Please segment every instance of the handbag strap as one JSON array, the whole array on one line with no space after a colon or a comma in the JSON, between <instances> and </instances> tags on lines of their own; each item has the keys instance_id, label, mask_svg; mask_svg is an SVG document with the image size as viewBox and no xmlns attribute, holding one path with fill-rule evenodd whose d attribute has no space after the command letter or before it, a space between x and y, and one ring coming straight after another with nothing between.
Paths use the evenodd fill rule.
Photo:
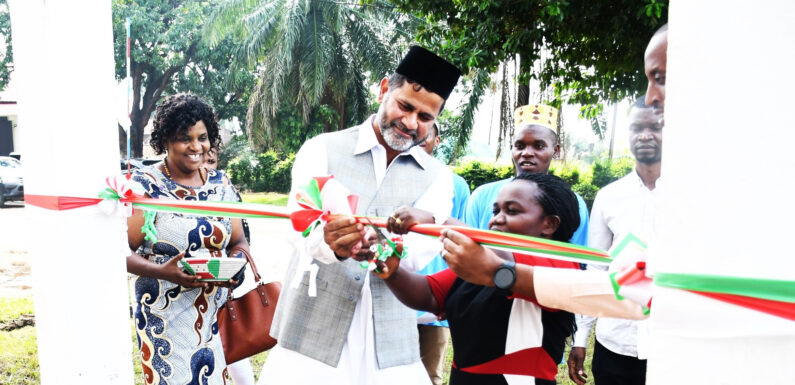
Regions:
<instances>
[{"instance_id":1,"label":"handbag strap","mask_svg":"<svg viewBox=\"0 0 795 385\"><path fill-rule=\"evenodd\" d=\"M232 255L234 251L238 251L245 256L251 268L255 278L256 282L261 282L261 277L259 274L253 259L248 251L239 246L231 249L228 252L229 255Z\"/></svg>"},{"instance_id":2,"label":"handbag strap","mask_svg":"<svg viewBox=\"0 0 795 385\"><path fill-rule=\"evenodd\" d=\"M266 285L262 283L262 279L258 272L255 264L249 252L241 247L235 247L227 251L228 255L232 255L234 251L238 251L245 256L252 269L255 279L257 283L256 290L264 307L269 306L269 301L267 297ZM231 320L234 321L238 318L238 312L233 300L233 290L229 289L228 292L228 296L226 306Z\"/></svg>"}]
</instances>

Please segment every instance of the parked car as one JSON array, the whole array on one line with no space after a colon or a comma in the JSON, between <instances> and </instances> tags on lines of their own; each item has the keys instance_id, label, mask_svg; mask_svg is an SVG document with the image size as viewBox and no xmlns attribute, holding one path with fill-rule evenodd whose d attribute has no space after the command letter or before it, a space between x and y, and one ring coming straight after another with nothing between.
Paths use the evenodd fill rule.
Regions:
<instances>
[{"instance_id":1,"label":"parked car","mask_svg":"<svg viewBox=\"0 0 795 385\"><path fill-rule=\"evenodd\" d=\"M23 178L22 171L22 166L20 161L10 157L2 156L0 159L0 208L4 207L6 201L20 201L24 200Z\"/></svg>"},{"instance_id":2,"label":"parked car","mask_svg":"<svg viewBox=\"0 0 795 385\"><path fill-rule=\"evenodd\" d=\"M157 163L161 161L160 159L154 159L134 158L130 158L130 170L140 168L151 165ZM122 174L126 174L128 169L127 163L127 159L121 159L120 162Z\"/></svg>"}]
</instances>

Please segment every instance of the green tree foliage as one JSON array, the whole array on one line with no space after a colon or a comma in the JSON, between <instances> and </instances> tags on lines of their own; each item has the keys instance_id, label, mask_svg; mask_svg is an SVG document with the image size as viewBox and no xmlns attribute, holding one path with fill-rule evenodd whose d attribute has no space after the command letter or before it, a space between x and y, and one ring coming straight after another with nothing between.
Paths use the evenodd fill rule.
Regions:
<instances>
[{"instance_id":1,"label":"green tree foliage","mask_svg":"<svg viewBox=\"0 0 795 385\"><path fill-rule=\"evenodd\" d=\"M143 131L151 116L158 101L166 94L181 92L191 92L204 98L214 106L220 119L229 118L236 116L243 120L249 93L255 82L253 72L230 66L235 59L230 39L212 49L202 43L200 30L206 22L206 18L221 0L188 0L184 1L140 0L113 0L113 13L114 48L117 80L126 78L126 42L125 17L131 17L131 61L130 70L132 81L131 139L132 155L138 157L142 155Z\"/></svg>"},{"instance_id":2,"label":"green tree foliage","mask_svg":"<svg viewBox=\"0 0 795 385\"><path fill-rule=\"evenodd\" d=\"M367 88L370 80L377 80L394 70L400 55L404 50L415 20L393 11L393 7L379 0L365 5L354 2L340 2L320 0L231 0L226 2L212 15L205 31L207 41L216 46L230 36L234 37L236 57L240 66L259 66L259 79L249 102L247 129L250 139L256 148L286 148L284 139L290 137L292 141L304 140L292 135L315 129L310 122L318 113L326 123L330 115L321 106L331 108L336 114L334 123L325 125L322 131L334 131L362 121L368 113L371 96ZM300 117L300 131L296 121L294 117Z\"/></svg>"},{"instance_id":3,"label":"green tree foliage","mask_svg":"<svg viewBox=\"0 0 795 385\"><path fill-rule=\"evenodd\" d=\"M236 157L230 161L226 169L233 184L247 190L258 192L275 192L286 193L290 191L291 183L291 170L294 162L295 154L291 153L286 155L273 151L256 154L246 149Z\"/></svg>"},{"instance_id":4,"label":"green tree foliage","mask_svg":"<svg viewBox=\"0 0 795 385\"><path fill-rule=\"evenodd\" d=\"M601 188L619 179L627 174L635 168L635 161L631 158L625 157L611 161L607 159L598 160L594 162L592 170L592 183L599 188Z\"/></svg>"},{"instance_id":5,"label":"green tree foliage","mask_svg":"<svg viewBox=\"0 0 795 385\"><path fill-rule=\"evenodd\" d=\"M0 38L4 39L5 46L3 50L0 46L0 90L4 90L9 81L10 75L13 70L13 59L11 39L11 30L10 17L7 2L6 0L0 0Z\"/></svg>"},{"instance_id":6,"label":"green tree foliage","mask_svg":"<svg viewBox=\"0 0 795 385\"><path fill-rule=\"evenodd\" d=\"M544 86L556 85L562 89L571 91L566 101L589 104L604 100L616 101L635 94L646 86L643 72L643 54L652 32L667 20L667 1L655 0L559 0L525 1L465 0L451 2L438 0L391 0L401 9L423 15L431 22L421 27L418 36L420 41L431 43L463 69L484 69L494 73L501 61L521 54L523 62L519 82L526 83L530 78L541 79ZM544 55L545 60L539 73L529 67Z\"/></svg>"},{"instance_id":7,"label":"green tree foliage","mask_svg":"<svg viewBox=\"0 0 795 385\"><path fill-rule=\"evenodd\" d=\"M598 159L591 165L585 167L583 163L572 162L564 164L558 163L554 163L550 168L550 173L559 176L571 186L572 190L582 196L590 210L597 193L600 189L626 175L634 169L635 165L635 160L629 157L623 157L611 161L606 158L602 159Z\"/></svg>"},{"instance_id":8,"label":"green tree foliage","mask_svg":"<svg viewBox=\"0 0 795 385\"><path fill-rule=\"evenodd\" d=\"M469 184L472 191L479 186L488 183L510 177L514 175L514 170L512 165L508 165L498 166L493 164L476 161L471 161L459 165L452 170L466 180Z\"/></svg>"},{"instance_id":9,"label":"green tree foliage","mask_svg":"<svg viewBox=\"0 0 795 385\"><path fill-rule=\"evenodd\" d=\"M540 80L542 89L554 87L552 103L558 105L563 102L576 103L586 106L581 111L583 117L594 120L594 129L604 130L599 120L603 109L599 102L616 101L636 95L644 89L646 84L643 72L643 56L646 45L653 31L666 22L668 1L664 0L553 0L527 1L477 0L446 1L442 0L389 0L402 10L426 19L428 23L420 26L417 40L436 50L464 70L479 70L493 73L503 61L517 56L521 57L519 83L526 84L532 79ZM540 69L534 67L535 63L540 63Z\"/></svg>"}]
</instances>

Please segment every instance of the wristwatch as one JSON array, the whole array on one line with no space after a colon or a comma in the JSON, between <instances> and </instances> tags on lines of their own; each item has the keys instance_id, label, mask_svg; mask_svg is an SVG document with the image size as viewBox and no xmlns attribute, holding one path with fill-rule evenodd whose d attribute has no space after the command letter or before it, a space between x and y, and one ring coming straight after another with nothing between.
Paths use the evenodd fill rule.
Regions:
<instances>
[{"instance_id":1,"label":"wristwatch","mask_svg":"<svg viewBox=\"0 0 795 385\"><path fill-rule=\"evenodd\" d=\"M505 261L501 266L496 269L493 279L495 285L499 292L508 296L512 295L512 288L516 280L515 261Z\"/></svg>"}]
</instances>

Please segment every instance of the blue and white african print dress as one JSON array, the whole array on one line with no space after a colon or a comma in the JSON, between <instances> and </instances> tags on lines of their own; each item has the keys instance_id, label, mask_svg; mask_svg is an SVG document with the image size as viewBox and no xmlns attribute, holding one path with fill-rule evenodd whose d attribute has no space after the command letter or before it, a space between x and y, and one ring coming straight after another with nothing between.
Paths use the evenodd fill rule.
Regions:
<instances>
[{"instance_id":1,"label":"blue and white african print dress","mask_svg":"<svg viewBox=\"0 0 795 385\"><path fill-rule=\"evenodd\" d=\"M188 289L168 281L145 277L136 277L134 282L136 302L134 322L138 340L145 384L165 385L170 384L225 384L227 376L225 359L218 331L216 312L226 301L227 289L215 287ZM158 239L154 242L146 240L138 252L153 262L163 264L184 250L185 258L214 256L219 257L224 256L232 229L230 219L166 213L157 213L155 224ZM153 198L210 201L235 201L237 194L222 171L209 170L206 183L198 188L179 184L167 177L154 165L133 172L132 179L141 184L147 195Z\"/></svg>"}]
</instances>

